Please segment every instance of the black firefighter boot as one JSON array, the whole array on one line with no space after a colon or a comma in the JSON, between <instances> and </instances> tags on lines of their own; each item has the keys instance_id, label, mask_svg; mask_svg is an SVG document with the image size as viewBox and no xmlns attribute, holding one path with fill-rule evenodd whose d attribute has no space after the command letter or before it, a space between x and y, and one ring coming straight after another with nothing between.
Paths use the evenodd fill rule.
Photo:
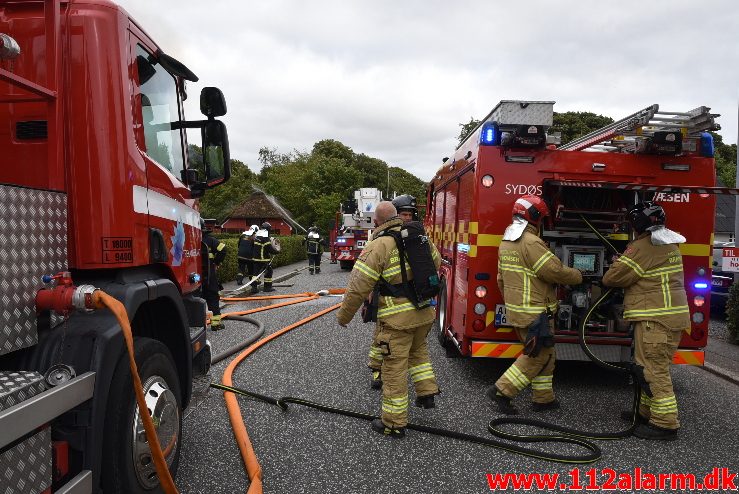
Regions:
<instances>
[{"instance_id":1,"label":"black firefighter boot","mask_svg":"<svg viewBox=\"0 0 739 494\"><path fill-rule=\"evenodd\" d=\"M499 412L508 415L514 415L518 414L517 408L512 404L511 399L506 396L499 391L497 387L493 386L488 390L486 394L492 401L496 403Z\"/></svg>"},{"instance_id":2,"label":"black firefighter boot","mask_svg":"<svg viewBox=\"0 0 739 494\"><path fill-rule=\"evenodd\" d=\"M374 389L380 389L382 388L382 384L381 371L376 369L371 369L371 388Z\"/></svg>"},{"instance_id":3,"label":"black firefighter boot","mask_svg":"<svg viewBox=\"0 0 739 494\"><path fill-rule=\"evenodd\" d=\"M649 423L642 423L637 426L633 433L634 436L642 439L672 441L678 439L678 429L668 429L656 426Z\"/></svg>"},{"instance_id":4,"label":"black firefighter boot","mask_svg":"<svg viewBox=\"0 0 739 494\"><path fill-rule=\"evenodd\" d=\"M418 397L416 397L415 402L415 406L425 409L435 408L435 404L434 395L429 395Z\"/></svg>"},{"instance_id":5,"label":"black firefighter boot","mask_svg":"<svg viewBox=\"0 0 739 494\"><path fill-rule=\"evenodd\" d=\"M389 427L384 424L380 418L375 418L371 423L371 427L374 431L384 435L399 439L405 437L405 427L395 428Z\"/></svg>"}]
</instances>

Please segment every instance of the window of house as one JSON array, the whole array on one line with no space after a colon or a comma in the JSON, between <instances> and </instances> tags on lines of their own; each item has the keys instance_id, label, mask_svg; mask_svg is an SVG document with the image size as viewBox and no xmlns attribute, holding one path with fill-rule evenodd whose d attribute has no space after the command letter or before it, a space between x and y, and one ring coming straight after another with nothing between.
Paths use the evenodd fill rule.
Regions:
<instances>
[{"instance_id":1,"label":"window of house","mask_svg":"<svg viewBox=\"0 0 739 494\"><path fill-rule=\"evenodd\" d=\"M137 45L137 65L139 80L141 109L144 129L146 153L149 157L168 170L179 179L184 166L182 139L181 130L173 128L173 124L180 121L177 85L174 77L158 64L154 57L145 50L141 45Z\"/></svg>"}]
</instances>

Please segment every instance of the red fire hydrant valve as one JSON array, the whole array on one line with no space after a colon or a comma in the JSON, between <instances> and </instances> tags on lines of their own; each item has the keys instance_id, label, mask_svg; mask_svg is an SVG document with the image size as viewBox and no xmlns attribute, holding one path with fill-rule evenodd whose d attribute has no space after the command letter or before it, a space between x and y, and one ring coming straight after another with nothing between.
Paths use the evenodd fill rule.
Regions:
<instances>
[{"instance_id":1,"label":"red fire hydrant valve","mask_svg":"<svg viewBox=\"0 0 739 494\"><path fill-rule=\"evenodd\" d=\"M36 307L37 311L53 310L58 313L66 315L73 311L92 312L95 308L92 298L92 294L98 289L91 285L82 285L78 287L74 286L69 272L62 272L54 276L44 275L41 280L45 283L49 283L56 280L58 285L52 288L44 288L38 291L36 295Z\"/></svg>"}]
</instances>

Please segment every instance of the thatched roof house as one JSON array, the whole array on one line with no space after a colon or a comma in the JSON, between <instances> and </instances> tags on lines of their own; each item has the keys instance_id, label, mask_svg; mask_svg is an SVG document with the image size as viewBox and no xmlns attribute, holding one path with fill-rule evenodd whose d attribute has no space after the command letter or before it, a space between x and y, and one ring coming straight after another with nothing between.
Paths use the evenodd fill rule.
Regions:
<instances>
[{"instance_id":1,"label":"thatched roof house","mask_svg":"<svg viewBox=\"0 0 739 494\"><path fill-rule=\"evenodd\" d=\"M260 190L256 189L248 199L234 209L221 226L223 232L241 232L249 228L253 224L261 225L265 221L272 225L274 235L288 235L306 230L292 218L290 213L272 196Z\"/></svg>"}]
</instances>

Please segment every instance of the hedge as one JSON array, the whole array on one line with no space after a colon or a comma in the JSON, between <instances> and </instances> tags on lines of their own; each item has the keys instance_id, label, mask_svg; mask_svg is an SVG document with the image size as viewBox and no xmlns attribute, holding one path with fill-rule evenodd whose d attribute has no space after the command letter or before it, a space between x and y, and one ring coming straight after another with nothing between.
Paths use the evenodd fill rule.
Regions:
<instances>
[{"instance_id":1,"label":"hedge","mask_svg":"<svg viewBox=\"0 0 739 494\"><path fill-rule=\"evenodd\" d=\"M730 341L739 344L739 282L735 282L730 288L726 308L727 326L731 337Z\"/></svg>"},{"instance_id":2,"label":"hedge","mask_svg":"<svg viewBox=\"0 0 739 494\"><path fill-rule=\"evenodd\" d=\"M281 253L275 256L272 263L272 267L274 268L290 264L307 259L306 248L302 244L303 236L294 235L290 236L277 237L281 245ZM226 258L218 269L218 278L221 283L235 280L238 272L237 256L238 248L238 235L228 234L215 234L214 236L226 244L227 248Z\"/></svg>"}]
</instances>

